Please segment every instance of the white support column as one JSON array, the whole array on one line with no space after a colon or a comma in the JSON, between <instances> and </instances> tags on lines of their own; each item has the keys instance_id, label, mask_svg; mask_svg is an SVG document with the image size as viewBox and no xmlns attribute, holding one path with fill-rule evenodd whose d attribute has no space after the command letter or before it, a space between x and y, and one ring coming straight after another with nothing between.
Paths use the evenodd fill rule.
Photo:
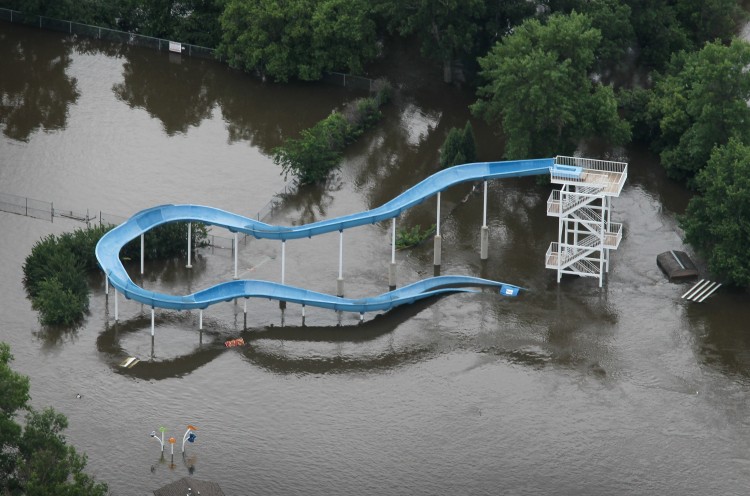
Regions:
<instances>
[{"instance_id":1,"label":"white support column","mask_svg":"<svg viewBox=\"0 0 750 496\"><path fill-rule=\"evenodd\" d=\"M203 328L203 311L201 308L199 311L199 330L202 330Z\"/></svg>"},{"instance_id":2,"label":"white support column","mask_svg":"<svg viewBox=\"0 0 750 496\"><path fill-rule=\"evenodd\" d=\"M192 223L188 221L187 247L187 263L186 268L192 268L191 259L192 237L191 233L191 229Z\"/></svg>"},{"instance_id":3,"label":"white support column","mask_svg":"<svg viewBox=\"0 0 750 496\"><path fill-rule=\"evenodd\" d=\"M488 257L488 244L489 238L488 234L487 217L487 206L488 188L488 184L486 180L484 182L483 205L483 219L480 236L480 259L485 261Z\"/></svg>"},{"instance_id":4,"label":"white support column","mask_svg":"<svg viewBox=\"0 0 750 496\"><path fill-rule=\"evenodd\" d=\"M392 291L395 289L397 284L396 279L395 246L396 244L396 216L392 220L392 231L391 258L391 262L389 268L389 290Z\"/></svg>"},{"instance_id":5,"label":"white support column","mask_svg":"<svg viewBox=\"0 0 750 496\"><path fill-rule=\"evenodd\" d=\"M343 230L344 229L340 230L339 243L339 266L337 284L337 296L342 297L344 296L343 266Z\"/></svg>"},{"instance_id":6,"label":"white support column","mask_svg":"<svg viewBox=\"0 0 750 496\"><path fill-rule=\"evenodd\" d=\"M234 262L234 275L233 277L236 281L238 278L238 235L235 231L233 240Z\"/></svg>"},{"instance_id":7,"label":"white support column","mask_svg":"<svg viewBox=\"0 0 750 496\"><path fill-rule=\"evenodd\" d=\"M339 258L338 275L339 279L343 279L343 230L340 230L339 243Z\"/></svg>"},{"instance_id":8,"label":"white support column","mask_svg":"<svg viewBox=\"0 0 750 496\"><path fill-rule=\"evenodd\" d=\"M440 237L440 231L441 209L441 192L438 192L437 195L436 221L436 235Z\"/></svg>"},{"instance_id":9,"label":"white support column","mask_svg":"<svg viewBox=\"0 0 750 496\"><path fill-rule=\"evenodd\" d=\"M118 299L118 292L116 288L114 288L114 303L115 303L114 307L115 309L114 314L114 318L115 322L117 322L119 318Z\"/></svg>"},{"instance_id":10,"label":"white support column","mask_svg":"<svg viewBox=\"0 0 750 496\"><path fill-rule=\"evenodd\" d=\"M440 228L441 212L441 194L439 191L437 194L437 201L436 224L436 234L434 238L434 266L438 272L441 265L441 257L442 241Z\"/></svg>"},{"instance_id":11,"label":"white support column","mask_svg":"<svg viewBox=\"0 0 750 496\"><path fill-rule=\"evenodd\" d=\"M482 226L485 227L487 226L487 216L488 194L488 183L485 179L484 183L483 194L483 219Z\"/></svg>"},{"instance_id":12,"label":"white support column","mask_svg":"<svg viewBox=\"0 0 750 496\"><path fill-rule=\"evenodd\" d=\"M245 297L244 302L243 312L246 316L247 312L247 302L248 298L246 298Z\"/></svg>"},{"instance_id":13,"label":"white support column","mask_svg":"<svg viewBox=\"0 0 750 496\"><path fill-rule=\"evenodd\" d=\"M151 336L154 336L155 334L155 311L153 306L151 309Z\"/></svg>"},{"instance_id":14,"label":"white support column","mask_svg":"<svg viewBox=\"0 0 750 496\"><path fill-rule=\"evenodd\" d=\"M141 233L140 238L140 274L143 275L144 273L144 261L145 241L144 237L145 239L144 233Z\"/></svg>"},{"instance_id":15,"label":"white support column","mask_svg":"<svg viewBox=\"0 0 750 496\"><path fill-rule=\"evenodd\" d=\"M392 244L391 249L392 247L391 254L392 254L391 263L394 264L395 262L395 257L396 235L396 219L395 216L392 220Z\"/></svg>"},{"instance_id":16,"label":"white support column","mask_svg":"<svg viewBox=\"0 0 750 496\"><path fill-rule=\"evenodd\" d=\"M281 285L285 284L285 240L282 240L281 253ZM341 277L341 274L338 276Z\"/></svg>"},{"instance_id":17,"label":"white support column","mask_svg":"<svg viewBox=\"0 0 750 496\"><path fill-rule=\"evenodd\" d=\"M105 295L108 295L109 293L109 286L108 277L106 273L105 274Z\"/></svg>"}]
</instances>

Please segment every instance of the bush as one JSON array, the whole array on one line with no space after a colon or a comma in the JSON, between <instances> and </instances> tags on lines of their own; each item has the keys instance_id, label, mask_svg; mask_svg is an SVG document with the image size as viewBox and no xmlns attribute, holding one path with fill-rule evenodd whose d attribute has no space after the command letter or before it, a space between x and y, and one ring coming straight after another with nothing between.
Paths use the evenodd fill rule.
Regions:
<instances>
[{"instance_id":1,"label":"bush","mask_svg":"<svg viewBox=\"0 0 750 496\"><path fill-rule=\"evenodd\" d=\"M418 245L430 237L436 228L435 224L424 230L421 229L421 225L418 224L410 228L399 229L396 237L395 244L397 249L404 249L413 247Z\"/></svg>"},{"instance_id":2,"label":"bush","mask_svg":"<svg viewBox=\"0 0 750 496\"><path fill-rule=\"evenodd\" d=\"M86 279L87 272L97 269L98 265L95 255L95 246L104 234L114 226L108 225L75 230L71 233L65 233L59 236L51 235L43 238L35 244L23 265L24 278L23 282L32 301L32 307L40 313L40 321L45 325L72 325L81 319L89 304L89 291ZM159 226L145 234L146 248L144 255L150 259L167 259L187 253L187 223L181 222ZM207 246L207 227L201 223L192 223L193 244L197 247ZM121 257L140 258L140 242L136 239L127 244L120 253Z\"/></svg>"},{"instance_id":3,"label":"bush","mask_svg":"<svg viewBox=\"0 0 750 496\"><path fill-rule=\"evenodd\" d=\"M56 277L43 280L39 283L37 296L32 301L32 307L40 313L40 322L45 325L61 325L70 326L79 321L88 307L88 290L83 293L78 292L67 286Z\"/></svg>"},{"instance_id":4,"label":"bush","mask_svg":"<svg viewBox=\"0 0 750 496\"><path fill-rule=\"evenodd\" d=\"M289 139L281 146L273 150L275 164L281 166L285 180L290 173L299 184L310 184L323 181L327 178L330 171L338 167L344 147L362 135L365 130L375 125L382 115L378 108L390 100L391 86L380 79L376 84L376 97L359 99L346 106L342 112L334 112L311 128L303 130L299 139Z\"/></svg>"},{"instance_id":5,"label":"bush","mask_svg":"<svg viewBox=\"0 0 750 496\"><path fill-rule=\"evenodd\" d=\"M477 157L476 141L472 125L468 120L463 130L456 128L451 128L440 150L440 164L441 168L445 168L466 163L471 163L476 161Z\"/></svg>"},{"instance_id":6,"label":"bush","mask_svg":"<svg viewBox=\"0 0 750 496\"><path fill-rule=\"evenodd\" d=\"M173 222L158 226L144 234L145 243L144 258L151 260L160 260L169 259L180 256L187 256L187 236L188 222ZM198 222L192 222L191 233L194 247L203 247L208 245L208 230L205 224ZM124 246L120 253L121 259L140 259L140 239L136 238ZM105 232L113 227L108 226Z\"/></svg>"}]
</instances>

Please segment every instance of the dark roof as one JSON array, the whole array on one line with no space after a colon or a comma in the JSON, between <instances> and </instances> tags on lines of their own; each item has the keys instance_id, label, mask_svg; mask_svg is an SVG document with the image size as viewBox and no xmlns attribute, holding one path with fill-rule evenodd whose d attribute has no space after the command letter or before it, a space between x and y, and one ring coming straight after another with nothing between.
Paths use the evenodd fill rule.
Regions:
<instances>
[{"instance_id":1,"label":"dark roof","mask_svg":"<svg viewBox=\"0 0 750 496\"><path fill-rule=\"evenodd\" d=\"M185 477L166 485L159 489L153 491L154 496L186 496L188 494L188 488L191 488L193 496L219 496L225 496L219 485L213 482L203 481L189 477Z\"/></svg>"},{"instance_id":2,"label":"dark roof","mask_svg":"<svg viewBox=\"0 0 750 496\"><path fill-rule=\"evenodd\" d=\"M663 272L667 275L670 280L679 279L685 279L697 277L699 273L695 265L686 252L671 250L666 252L662 253L657 256L657 264Z\"/></svg>"}]
</instances>

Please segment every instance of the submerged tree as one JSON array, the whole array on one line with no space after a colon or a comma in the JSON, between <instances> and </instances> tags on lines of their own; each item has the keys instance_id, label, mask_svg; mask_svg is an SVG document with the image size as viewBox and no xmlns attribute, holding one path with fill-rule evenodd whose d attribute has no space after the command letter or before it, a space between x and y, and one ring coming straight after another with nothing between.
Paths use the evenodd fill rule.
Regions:
<instances>
[{"instance_id":1,"label":"submerged tree","mask_svg":"<svg viewBox=\"0 0 750 496\"><path fill-rule=\"evenodd\" d=\"M497 44L486 57L480 59L481 77L486 83L477 90L479 99L471 108L474 113L492 123L502 123L503 131L507 139L505 155L510 159L572 153L581 139L598 136L617 144L625 143L630 137L629 125L620 119L617 112L617 104L612 88L593 81L590 75L595 63L595 52L601 40L600 31L591 27L591 20L586 15L573 13L569 15L551 15L546 25L534 19L526 21L510 35Z\"/></svg>"},{"instance_id":2,"label":"submerged tree","mask_svg":"<svg viewBox=\"0 0 750 496\"><path fill-rule=\"evenodd\" d=\"M233 67L250 72L257 72L274 80L284 82L290 79L319 80L324 71L339 70L352 73L361 72L364 63L376 56L375 25L368 15L369 9L364 0L293 0L281 5L276 0L263 0L252 2L241 0L229 0L221 17L223 36L218 52Z\"/></svg>"},{"instance_id":3,"label":"submerged tree","mask_svg":"<svg viewBox=\"0 0 750 496\"><path fill-rule=\"evenodd\" d=\"M0 493L46 496L60 495L81 496L105 496L108 492L107 485L99 482L84 472L87 458L68 445L62 432L68 426L66 417L49 408L37 413L29 404L29 382L28 378L12 370L10 364L13 358L6 343L0 342ZM27 410L25 427L16 422L17 414Z\"/></svg>"},{"instance_id":4,"label":"submerged tree","mask_svg":"<svg viewBox=\"0 0 750 496\"><path fill-rule=\"evenodd\" d=\"M470 122L468 121L463 129L455 128L451 128L440 150L440 166L444 168L466 163L471 163L476 161L477 156L475 136Z\"/></svg>"},{"instance_id":5,"label":"submerged tree","mask_svg":"<svg viewBox=\"0 0 750 496\"><path fill-rule=\"evenodd\" d=\"M682 52L672 59L664 76L657 80L649 106L649 114L658 127L658 134L655 145L669 176L693 186L694 177L707 163L713 147L726 144L733 136L745 142L750 141L750 109L746 103L750 98L750 73L746 70L750 63L750 43L735 39L728 47L718 42L707 44L701 51L688 53Z\"/></svg>"},{"instance_id":6,"label":"submerged tree","mask_svg":"<svg viewBox=\"0 0 750 496\"><path fill-rule=\"evenodd\" d=\"M443 65L444 82L452 82L452 63L461 56L471 52L475 45L480 24L480 20L484 19L486 9L484 0L414 0L410 1L392 0L376 0L375 9L384 16L390 30L402 36L416 35L420 38L422 55L440 61Z\"/></svg>"},{"instance_id":7,"label":"submerged tree","mask_svg":"<svg viewBox=\"0 0 750 496\"><path fill-rule=\"evenodd\" d=\"M684 216L681 220L681 226L685 231L687 241L707 257L709 268L714 274L726 278L728 282L741 287L750 286L750 258L747 253L750 242L750 147L733 138L725 145L714 149L706 166L698 175L696 179L698 194L691 199Z\"/></svg>"}]
</instances>

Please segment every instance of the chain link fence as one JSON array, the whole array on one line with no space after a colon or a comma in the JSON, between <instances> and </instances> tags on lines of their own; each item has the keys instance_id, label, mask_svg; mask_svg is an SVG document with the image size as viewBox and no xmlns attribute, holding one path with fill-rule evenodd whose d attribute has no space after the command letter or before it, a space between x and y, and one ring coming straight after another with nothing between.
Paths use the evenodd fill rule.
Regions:
<instances>
[{"instance_id":1,"label":"chain link fence","mask_svg":"<svg viewBox=\"0 0 750 496\"><path fill-rule=\"evenodd\" d=\"M0 7L0 21L15 23L72 34L89 38L129 45L145 47L160 51L165 50L172 52L178 52L190 56L208 59L221 60L214 49L206 47L178 42L97 26L29 14ZM326 72L320 80L330 84L372 92L374 90L375 80L360 76L356 76L335 72Z\"/></svg>"},{"instance_id":2,"label":"chain link fence","mask_svg":"<svg viewBox=\"0 0 750 496\"><path fill-rule=\"evenodd\" d=\"M54 213L53 203L4 193L0 193L0 210L12 213L45 220L53 221Z\"/></svg>"},{"instance_id":3,"label":"chain link fence","mask_svg":"<svg viewBox=\"0 0 750 496\"><path fill-rule=\"evenodd\" d=\"M335 72L325 72L321 80L326 83L351 88L363 90L369 92L373 92L375 80L364 77Z\"/></svg>"},{"instance_id":4,"label":"chain link fence","mask_svg":"<svg viewBox=\"0 0 750 496\"><path fill-rule=\"evenodd\" d=\"M100 226L109 225L116 226L126 221L128 217L107 213L102 211L86 212L56 207L50 202L0 192L0 211L11 213L54 222L55 217L68 219L84 223L89 227L96 224ZM253 217L261 223L275 214L282 206L286 197L296 192L296 185L285 185L283 189L276 193ZM208 243L211 248L233 250L234 241L233 237L214 234L209 225ZM252 236L240 234L241 240L245 245Z\"/></svg>"},{"instance_id":5,"label":"chain link fence","mask_svg":"<svg viewBox=\"0 0 750 496\"><path fill-rule=\"evenodd\" d=\"M156 50L166 50L196 57L212 59L216 58L215 49L136 34L103 27L89 25L66 20L62 20L36 15L24 14L23 12L0 8L0 21L4 21L73 34L80 36L125 44L150 48Z\"/></svg>"}]
</instances>

